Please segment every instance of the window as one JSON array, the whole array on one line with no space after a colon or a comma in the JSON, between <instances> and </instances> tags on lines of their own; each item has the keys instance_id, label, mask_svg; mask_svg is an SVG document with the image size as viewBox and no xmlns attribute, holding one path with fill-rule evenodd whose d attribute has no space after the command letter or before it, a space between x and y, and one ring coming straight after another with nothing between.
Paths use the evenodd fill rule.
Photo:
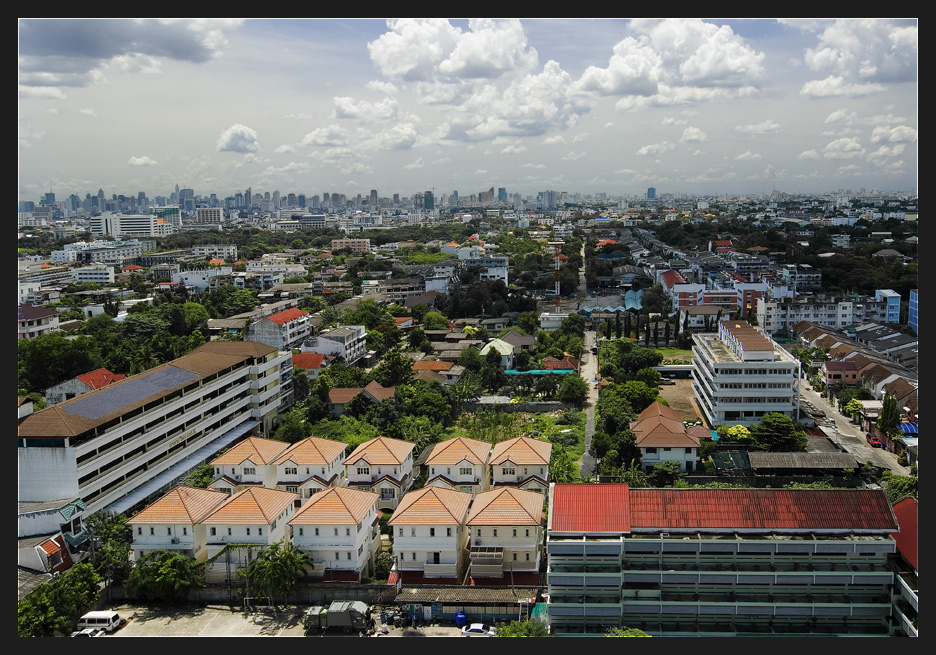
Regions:
<instances>
[{"instance_id":1,"label":"window","mask_svg":"<svg viewBox=\"0 0 936 655\"><path fill-rule=\"evenodd\" d=\"M230 536L232 535L232 530L229 526L227 529L227 535Z\"/></svg>"},{"instance_id":2,"label":"window","mask_svg":"<svg viewBox=\"0 0 936 655\"><path fill-rule=\"evenodd\" d=\"M365 467L358 467L357 470L357 474L360 475L369 475L370 473L369 468Z\"/></svg>"},{"instance_id":3,"label":"window","mask_svg":"<svg viewBox=\"0 0 936 655\"><path fill-rule=\"evenodd\" d=\"M482 533L481 528L477 528L477 537L481 537L482 535Z\"/></svg>"},{"instance_id":4,"label":"window","mask_svg":"<svg viewBox=\"0 0 936 655\"><path fill-rule=\"evenodd\" d=\"M412 554L411 560L414 561L416 560L416 553L414 552L412 552L411 556Z\"/></svg>"},{"instance_id":5,"label":"window","mask_svg":"<svg viewBox=\"0 0 936 655\"><path fill-rule=\"evenodd\" d=\"M187 527L183 527L183 536L187 536Z\"/></svg>"},{"instance_id":6,"label":"window","mask_svg":"<svg viewBox=\"0 0 936 655\"><path fill-rule=\"evenodd\" d=\"M430 537L434 537L435 535L435 529L436 528L432 527L430 529Z\"/></svg>"},{"instance_id":7,"label":"window","mask_svg":"<svg viewBox=\"0 0 936 655\"><path fill-rule=\"evenodd\" d=\"M528 552L525 554L526 558L525 556L526 561L529 561L530 559L530 553Z\"/></svg>"},{"instance_id":8,"label":"window","mask_svg":"<svg viewBox=\"0 0 936 655\"><path fill-rule=\"evenodd\" d=\"M335 559L336 561L340 559L340 554L339 552L335 552Z\"/></svg>"},{"instance_id":9,"label":"window","mask_svg":"<svg viewBox=\"0 0 936 655\"><path fill-rule=\"evenodd\" d=\"M493 536L496 537L498 536L496 527L495 529L494 527L493 532Z\"/></svg>"},{"instance_id":10,"label":"window","mask_svg":"<svg viewBox=\"0 0 936 655\"><path fill-rule=\"evenodd\" d=\"M512 536L515 537L517 536L517 531L516 529L512 529Z\"/></svg>"},{"instance_id":11,"label":"window","mask_svg":"<svg viewBox=\"0 0 936 655\"><path fill-rule=\"evenodd\" d=\"M210 531L211 536L216 536L216 528L211 526Z\"/></svg>"},{"instance_id":12,"label":"window","mask_svg":"<svg viewBox=\"0 0 936 655\"><path fill-rule=\"evenodd\" d=\"M657 448L655 447L648 447L645 451L649 454L653 454L657 453Z\"/></svg>"},{"instance_id":13,"label":"window","mask_svg":"<svg viewBox=\"0 0 936 655\"><path fill-rule=\"evenodd\" d=\"M516 471L515 468L502 467L502 474L511 476L515 475Z\"/></svg>"},{"instance_id":14,"label":"window","mask_svg":"<svg viewBox=\"0 0 936 655\"><path fill-rule=\"evenodd\" d=\"M530 536L530 532L528 528L526 529L525 530L525 536L528 537Z\"/></svg>"},{"instance_id":15,"label":"window","mask_svg":"<svg viewBox=\"0 0 936 655\"><path fill-rule=\"evenodd\" d=\"M346 553L346 558L347 560L351 560L351 553L349 552Z\"/></svg>"},{"instance_id":16,"label":"window","mask_svg":"<svg viewBox=\"0 0 936 655\"><path fill-rule=\"evenodd\" d=\"M338 536L338 528L334 528L334 536Z\"/></svg>"},{"instance_id":17,"label":"window","mask_svg":"<svg viewBox=\"0 0 936 655\"><path fill-rule=\"evenodd\" d=\"M446 530L446 535L447 537L451 537L452 536L450 527L447 527Z\"/></svg>"},{"instance_id":18,"label":"window","mask_svg":"<svg viewBox=\"0 0 936 655\"><path fill-rule=\"evenodd\" d=\"M314 534L315 536L319 536L319 529L320 528L316 527L314 529Z\"/></svg>"},{"instance_id":19,"label":"window","mask_svg":"<svg viewBox=\"0 0 936 655\"><path fill-rule=\"evenodd\" d=\"M154 527L150 527L150 535L153 536L154 534Z\"/></svg>"},{"instance_id":20,"label":"window","mask_svg":"<svg viewBox=\"0 0 936 655\"><path fill-rule=\"evenodd\" d=\"M295 475L298 473L298 469L295 467L286 467L285 470L285 474L288 475Z\"/></svg>"},{"instance_id":21,"label":"window","mask_svg":"<svg viewBox=\"0 0 936 655\"><path fill-rule=\"evenodd\" d=\"M470 467L461 467L459 470L460 475L465 476L471 476L473 473L473 469Z\"/></svg>"},{"instance_id":22,"label":"window","mask_svg":"<svg viewBox=\"0 0 936 655\"><path fill-rule=\"evenodd\" d=\"M402 537L403 535L403 529L401 526L398 531L398 536Z\"/></svg>"},{"instance_id":23,"label":"window","mask_svg":"<svg viewBox=\"0 0 936 655\"><path fill-rule=\"evenodd\" d=\"M245 467L243 470L243 474L246 475L253 475L256 473L256 469L253 467Z\"/></svg>"},{"instance_id":24,"label":"window","mask_svg":"<svg viewBox=\"0 0 936 655\"><path fill-rule=\"evenodd\" d=\"M513 554L512 552L512 557L513 561L517 561L517 554L515 551Z\"/></svg>"},{"instance_id":25,"label":"window","mask_svg":"<svg viewBox=\"0 0 936 655\"><path fill-rule=\"evenodd\" d=\"M411 537L415 537L416 536L416 532L414 527L412 528L411 529Z\"/></svg>"},{"instance_id":26,"label":"window","mask_svg":"<svg viewBox=\"0 0 936 655\"><path fill-rule=\"evenodd\" d=\"M692 454L692 448L687 447L686 449L685 447L685 453L688 454Z\"/></svg>"},{"instance_id":27,"label":"window","mask_svg":"<svg viewBox=\"0 0 936 655\"><path fill-rule=\"evenodd\" d=\"M250 527L247 527L246 530L246 534L249 536L251 534L251 530Z\"/></svg>"},{"instance_id":28,"label":"window","mask_svg":"<svg viewBox=\"0 0 936 655\"><path fill-rule=\"evenodd\" d=\"M350 536L350 528L346 528L346 536Z\"/></svg>"},{"instance_id":29,"label":"window","mask_svg":"<svg viewBox=\"0 0 936 655\"><path fill-rule=\"evenodd\" d=\"M138 527L138 535L142 535L142 527Z\"/></svg>"},{"instance_id":30,"label":"window","mask_svg":"<svg viewBox=\"0 0 936 655\"><path fill-rule=\"evenodd\" d=\"M287 485L284 489L288 492L297 493L298 491L298 487L293 485L294 486Z\"/></svg>"},{"instance_id":31,"label":"window","mask_svg":"<svg viewBox=\"0 0 936 655\"><path fill-rule=\"evenodd\" d=\"M304 530L301 526L299 529L299 534L300 536L304 536Z\"/></svg>"}]
</instances>

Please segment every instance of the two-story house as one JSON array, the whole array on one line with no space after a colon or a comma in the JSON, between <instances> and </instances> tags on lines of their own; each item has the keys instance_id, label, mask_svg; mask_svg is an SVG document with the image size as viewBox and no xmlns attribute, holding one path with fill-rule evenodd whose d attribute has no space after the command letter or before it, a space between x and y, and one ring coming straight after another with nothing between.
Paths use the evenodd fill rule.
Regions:
<instances>
[{"instance_id":1,"label":"two-story house","mask_svg":"<svg viewBox=\"0 0 936 655\"><path fill-rule=\"evenodd\" d=\"M404 583L417 583L424 578L439 578L461 580L467 564L465 554L469 538L466 528L466 521L473 494L439 487L429 486L407 493L400 502L388 524L394 532L394 553L397 560L397 569Z\"/></svg>"},{"instance_id":2,"label":"two-story house","mask_svg":"<svg viewBox=\"0 0 936 655\"><path fill-rule=\"evenodd\" d=\"M393 398L395 393L394 387L384 387L374 379L363 388L331 388L328 392L326 403L332 413L336 416L341 416L344 412L345 405L353 399L359 394L362 394L364 398L378 405L385 400Z\"/></svg>"},{"instance_id":3,"label":"two-story house","mask_svg":"<svg viewBox=\"0 0 936 655\"><path fill-rule=\"evenodd\" d=\"M312 436L291 445L273 461L276 472L276 488L289 492L298 493L304 499L310 498L315 493L330 487L343 485L346 479L344 464L346 443Z\"/></svg>"},{"instance_id":4,"label":"two-story house","mask_svg":"<svg viewBox=\"0 0 936 655\"><path fill-rule=\"evenodd\" d=\"M692 472L698 468L700 444L698 437L689 434L679 412L658 402L654 402L640 413L637 420L629 426L636 436L636 444L641 454L641 463L645 470L653 470L654 464L672 461L678 462L682 472Z\"/></svg>"},{"instance_id":5,"label":"two-story house","mask_svg":"<svg viewBox=\"0 0 936 655\"><path fill-rule=\"evenodd\" d=\"M288 350L297 347L309 337L310 333L309 312L295 308L291 308L262 318L246 327L244 338L266 344L276 348L281 351Z\"/></svg>"},{"instance_id":6,"label":"two-story house","mask_svg":"<svg viewBox=\"0 0 936 655\"><path fill-rule=\"evenodd\" d=\"M210 488L231 493L240 491L249 486L264 486L270 488L276 487L277 475L275 460L290 446L285 442L257 437L248 437L209 463L214 469L215 480L210 484Z\"/></svg>"},{"instance_id":7,"label":"two-story house","mask_svg":"<svg viewBox=\"0 0 936 655\"><path fill-rule=\"evenodd\" d=\"M538 584L537 577L544 546L544 522L543 511L545 495L508 486L476 494L467 519L467 524L471 539L469 576L473 578L506 578L512 584Z\"/></svg>"},{"instance_id":8,"label":"two-story house","mask_svg":"<svg viewBox=\"0 0 936 655\"><path fill-rule=\"evenodd\" d=\"M331 580L347 580L360 581L361 577L372 574L375 561L380 549L379 518L377 512L378 494L344 487L332 487L311 497L288 523L292 528L293 545L296 549L309 555L312 575Z\"/></svg>"},{"instance_id":9,"label":"two-story house","mask_svg":"<svg viewBox=\"0 0 936 655\"><path fill-rule=\"evenodd\" d=\"M230 574L241 568L246 568L258 553L275 543L292 540L287 522L294 516L296 504L300 502L298 494L261 487L250 487L233 495L203 518L201 523L206 530L206 548L208 560L221 554L205 572L206 581L210 583L225 582Z\"/></svg>"},{"instance_id":10,"label":"two-story house","mask_svg":"<svg viewBox=\"0 0 936 655\"><path fill-rule=\"evenodd\" d=\"M179 485L125 522L132 527L132 555L135 561L152 551L163 550L177 552L200 561L207 560L206 539L206 529L201 520L230 497L224 492Z\"/></svg>"},{"instance_id":11,"label":"two-story house","mask_svg":"<svg viewBox=\"0 0 936 655\"><path fill-rule=\"evenodd\" d=\"M544 493L548 490L549 468L552 446L551 442L525 437L519 437L495 443L491 457L492 479L495 487L505 485L536 492Z\"/></svg>"},{"instance_id":12,"label":"two-story house","mask_svg":"<svg viewBox=\"0 0 936 655\"><path fill-rule=\"evenodd\" d=\"M301 352L316 352L342 358L347 365L352 365L366 355L366 330L364 326L354 325L347 325L326 330L313 337L309 338L301 344Z\"/></svg>"},{"instance_id":13,"label":"two-story house","mask_svg":"<svg viewBox=\"0 0 936 655\"><path fill-rule=\"evenodd\" d=\"M474 494L490 488L490 476L488 472L488 465L491 453L491 448L489 443L463 437L456 437L435 444L426 460L426 465L430 471L426 485L449 488Z\"/></svg>"},{"instance_id":14,"label":"two-story house","mask_svg":"<svg viewBox=\"0 0 936 655\"><path fill-rule=\"evenodd\" d=\"M369 491L379 494L378 509L392 509L398 506L401 497L413 484L413 451L415 444L406 441L384 437L379 437L360 444L344 461L348 487Z\"/></svg>"}]
</instances>

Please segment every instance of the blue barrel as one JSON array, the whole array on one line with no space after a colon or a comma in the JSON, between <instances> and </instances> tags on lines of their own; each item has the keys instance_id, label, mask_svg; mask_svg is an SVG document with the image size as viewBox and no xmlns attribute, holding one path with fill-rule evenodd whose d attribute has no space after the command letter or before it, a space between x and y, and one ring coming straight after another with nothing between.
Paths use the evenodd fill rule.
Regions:
<instances>
[{"instance_id":1,"label":"blue barrel","mask_svg":"<svg viewBox=\"0 0 936 655\"><path fill-rule=\"evenodd\" d=\"M467 625L467 618L464 612L460 611L455 615L455 622L457 627L461 628Z\"/></svg>"}]
</instances>

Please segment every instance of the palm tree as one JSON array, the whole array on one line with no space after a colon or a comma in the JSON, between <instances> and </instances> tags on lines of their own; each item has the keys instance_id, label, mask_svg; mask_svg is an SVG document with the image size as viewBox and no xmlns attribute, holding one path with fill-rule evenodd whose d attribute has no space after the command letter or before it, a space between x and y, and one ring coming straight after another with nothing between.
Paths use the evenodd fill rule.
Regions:
<instances>
[{"instance_id":1,"label":"palm tree","mask_svg":"<svg viewBox=\"0 0 936 655\"><path fill-rule=\"evenodd\" d=\"M256 596L267 596L274 600L281 598L284 603L297 582L304 576L309 559L308 555L296 549L289 542L278 542L259 553L256 559L245 569L238 570L238 574L244 577Z\"/></svg>"}]
</instances>

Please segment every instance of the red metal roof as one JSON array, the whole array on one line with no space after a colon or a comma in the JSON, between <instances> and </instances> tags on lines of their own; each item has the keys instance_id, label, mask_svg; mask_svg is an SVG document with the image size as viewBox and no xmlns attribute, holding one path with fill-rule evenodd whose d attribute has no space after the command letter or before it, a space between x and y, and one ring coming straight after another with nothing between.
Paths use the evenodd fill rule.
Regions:
<instances>
[{"instance_id":1,"label":"red metal roof","mask_svg":"<svg viewBox=\"0 0 936 655\"><path fill-rule=\"evenodd\" d=\"M632 489L629 494L630 525L635 528L722 528L779 530L784 529L854 529L889 530L898 527L884 490L739 489Z\"/></svg>"},{"instance_id":2,"label":"red metal roof","mask_svg":"<svg viewBox=\"0 0 936 655\"><path fill-rule=\"evenodd\" d=\"M320 353L299 353L292 355L292 363L294 368L311 369L321 369L325 355Z\"/></svg>"},{"instance_id":3,"label":"red metal roof","mask_svg":"<svg viewBox=\"0 0 936 655\"><path fill-rule=\"evenodd\" d=\"M555 484L553 491L553 496L551 505L550 530L560 532L602 532L625 533L630 532L630 515L628 499L628 486L624 484Z\"/></svg>"},{"instance_id":4,"label":"red metal roof","mask_svg":"<svg viewBox=\"0 0 936 655\"><path fill-rule=\"evenodd\" d=\"M918 499L907 496L892 507L899 523L900 531L891 533L897 544L897 550L918 572Z\"/></svg>"},{"instance_id":5,"label":"red metal roof","mask_svg":"<svg viewBox=\"0 0 936 655\"><path fill-rule=\"evenodd\" d=\"M121 380L125 377L124 374L115 374L105 368L101 368L76 377L92 389L96 389L101 388L110 384Z\"/></svg>"}]
</instances>

